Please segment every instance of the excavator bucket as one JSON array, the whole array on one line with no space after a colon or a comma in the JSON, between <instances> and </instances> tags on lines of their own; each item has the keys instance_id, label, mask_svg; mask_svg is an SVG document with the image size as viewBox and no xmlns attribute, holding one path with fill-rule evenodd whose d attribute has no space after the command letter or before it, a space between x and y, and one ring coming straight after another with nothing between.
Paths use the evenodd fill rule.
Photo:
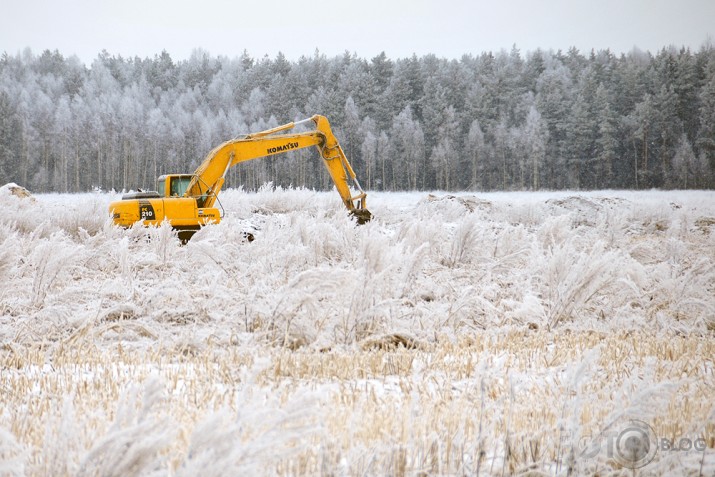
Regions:
<instances>
[{"instance_id":1,"label":"excavator bucket","mask_svg":"<svg viewBox=\"0 0 715 477\"><path fill-rule=\"evenodd\" d=\"M354 209L350 211L351 215L355 217L358 225L362 225L370 221L373 215L366 209Z\"/></svg>"}]
</instances>

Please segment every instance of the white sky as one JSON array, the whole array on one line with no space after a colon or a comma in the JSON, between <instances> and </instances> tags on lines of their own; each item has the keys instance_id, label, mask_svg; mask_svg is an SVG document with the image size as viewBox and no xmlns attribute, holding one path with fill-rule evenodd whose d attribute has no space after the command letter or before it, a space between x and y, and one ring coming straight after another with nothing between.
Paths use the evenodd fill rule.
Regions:
<instances>
[{"instance_id":1,"label":"white sky","mask_svg":"<svg viewBox=\"0 0 715 477\"><path fill-rule=\"evenodd\" d=\"M275 56L280 50L291 60L313 55L316 49L329 56L350 52L369 59L383 51L392 59L433 53L440 57L459 58L466 53L478 54L485 51L509 50L515 44L524 53L538 48L566 50L573 45L583 52L608 48L617 53L630 51L634 47L655 52L668 45L685 46L697 51L706 41L715 42L715 0L371 0L349 1L262 0L243 1L215 0L1 0L0 5L0 50L14 55L29 46L36 55L45 49L58 50L65 56L76 55L88 65L104 48L112 55L153 57L166 49L175 61L188 58L194 49L200 48L214 55L237 57L246 49L252 57Z\"/></svg>"}]
</instances>

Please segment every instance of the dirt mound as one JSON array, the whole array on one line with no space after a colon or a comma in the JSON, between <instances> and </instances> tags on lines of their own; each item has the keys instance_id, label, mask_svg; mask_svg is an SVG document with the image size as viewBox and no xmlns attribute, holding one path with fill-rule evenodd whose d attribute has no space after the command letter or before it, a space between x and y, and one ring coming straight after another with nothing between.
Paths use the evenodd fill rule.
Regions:
<instances>
[{"instance_id":1,"label":"dirt mound","mask_svg":"<svg viewBox=\"0 0 715 477\"><path fill-rule=\"evenodd\" d=\"M546 200L546 204L550 206L554 206L578 212L589 211L599 211L605 207L613 207L621 205L627 202L626 199L615 197L595 197L573 196L562 198Z\"/></svg>"},{"instance_id":2,"label":"dirt mound","mask_svg":"<svg viewBox=\"0 0 715 477\"><path fill-rule=\"evenodd\" d=\"M488 211L492 209L492 204L490 201L473 196L456 196L452 195L438 196L432 194L428 194L427 199L428 202L448 201L453 201L460 204L466 208L469 212L473 212L478 209Z\"/></svg>"},{"instance_id":3,"label":"dirt mound","mask_svg":"<svg viewBox=\"0 0 715 477\"><path fill-rule=\"evenodd\" d=\"M709 234L711 230L711 228L715 227L715 217L701 217L695 220L695 225L700 231L704 233Z\"/></svg>"},{"instance_id":4,"label":"dirt mound","mask_svg":"<svg viewBox=\"0 0 715 477\"><path fill-rule=\"evenodd\" d=\"M589 197L578 195L559 198L550 199L545 202L546 206L551 210L553 214L558 215L565 212L573 214L574 219L573 221L574 225L580 225L593 226L599 222L599 216L605 211L615 209L628 203L626 199L615 197Z\"/></svg>"},{"instance_id":5,"label":"dirt mound","mask_svg":"<svg viewBox=\"0 0 715 477\"><path fill-rule=\"evenodd\" d=\"M0 187L0 196L5 195L11 195L15 196L19 198L29 198L34 200L34 198L30 192L25 188L14 183L8 183Z\"/></svg>"}]
</instances>

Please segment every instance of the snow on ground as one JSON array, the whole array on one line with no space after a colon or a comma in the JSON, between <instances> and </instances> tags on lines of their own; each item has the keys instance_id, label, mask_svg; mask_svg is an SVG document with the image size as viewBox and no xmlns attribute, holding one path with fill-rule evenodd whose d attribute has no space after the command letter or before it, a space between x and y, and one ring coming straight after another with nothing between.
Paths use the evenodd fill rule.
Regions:
<instances>
[{"instance_id":1,"label":"snow on ground","mask_svg":"<svg viewBox=\"0 0 715 477\"><path fill-rule=\"evenodd\" d=\"M0 396L0 471L13 475L199 475L256 474L311 475L527 475L621 474L636 466L653 475L715 473L715 374L715 192L699 191L484 193L370 193L368 206L376 219L361 227L347 217L336 194L267 187L255 194L229 189L220 196L227 215L220 224L206 227L183 247L169 227L116 229L107 218L107 206L116 194L36 195L34 200L0 193ZM625 455L634 441L653 445ZM244 239L247 230L257 237L252 243Z\"/></svg>"}]
</instances>

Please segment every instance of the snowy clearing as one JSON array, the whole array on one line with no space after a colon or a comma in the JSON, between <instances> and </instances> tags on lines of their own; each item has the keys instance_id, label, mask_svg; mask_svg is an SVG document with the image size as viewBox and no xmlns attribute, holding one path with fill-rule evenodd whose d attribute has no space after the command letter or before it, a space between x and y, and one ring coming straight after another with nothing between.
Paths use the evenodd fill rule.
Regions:
<instances>
[{"instance_id":1,"label":"snowy clearing","mask_svg":"<svg viewBox=\"0 0 715 477\"><path fill-rule=\"evenodd\" d=\"M628 467L640 466L638 475L712 475L715 471L715 262L715 192L703 191L503 193L370 193L368 205L376 219L359 228L347 217L335 193L265 187L258 194L229 189L220 196L227 213L221 224L204 228L184 247L168 227L123 230L112 227L105 210L115 194L35 195L34 200L0 193L0 278L0 475L532 475L633 475ZM652 446L628 462L619 443L636 421L646 423ZM255 234L253 243L244 240L246 230Z\"/></svg>"}]
</instances>

